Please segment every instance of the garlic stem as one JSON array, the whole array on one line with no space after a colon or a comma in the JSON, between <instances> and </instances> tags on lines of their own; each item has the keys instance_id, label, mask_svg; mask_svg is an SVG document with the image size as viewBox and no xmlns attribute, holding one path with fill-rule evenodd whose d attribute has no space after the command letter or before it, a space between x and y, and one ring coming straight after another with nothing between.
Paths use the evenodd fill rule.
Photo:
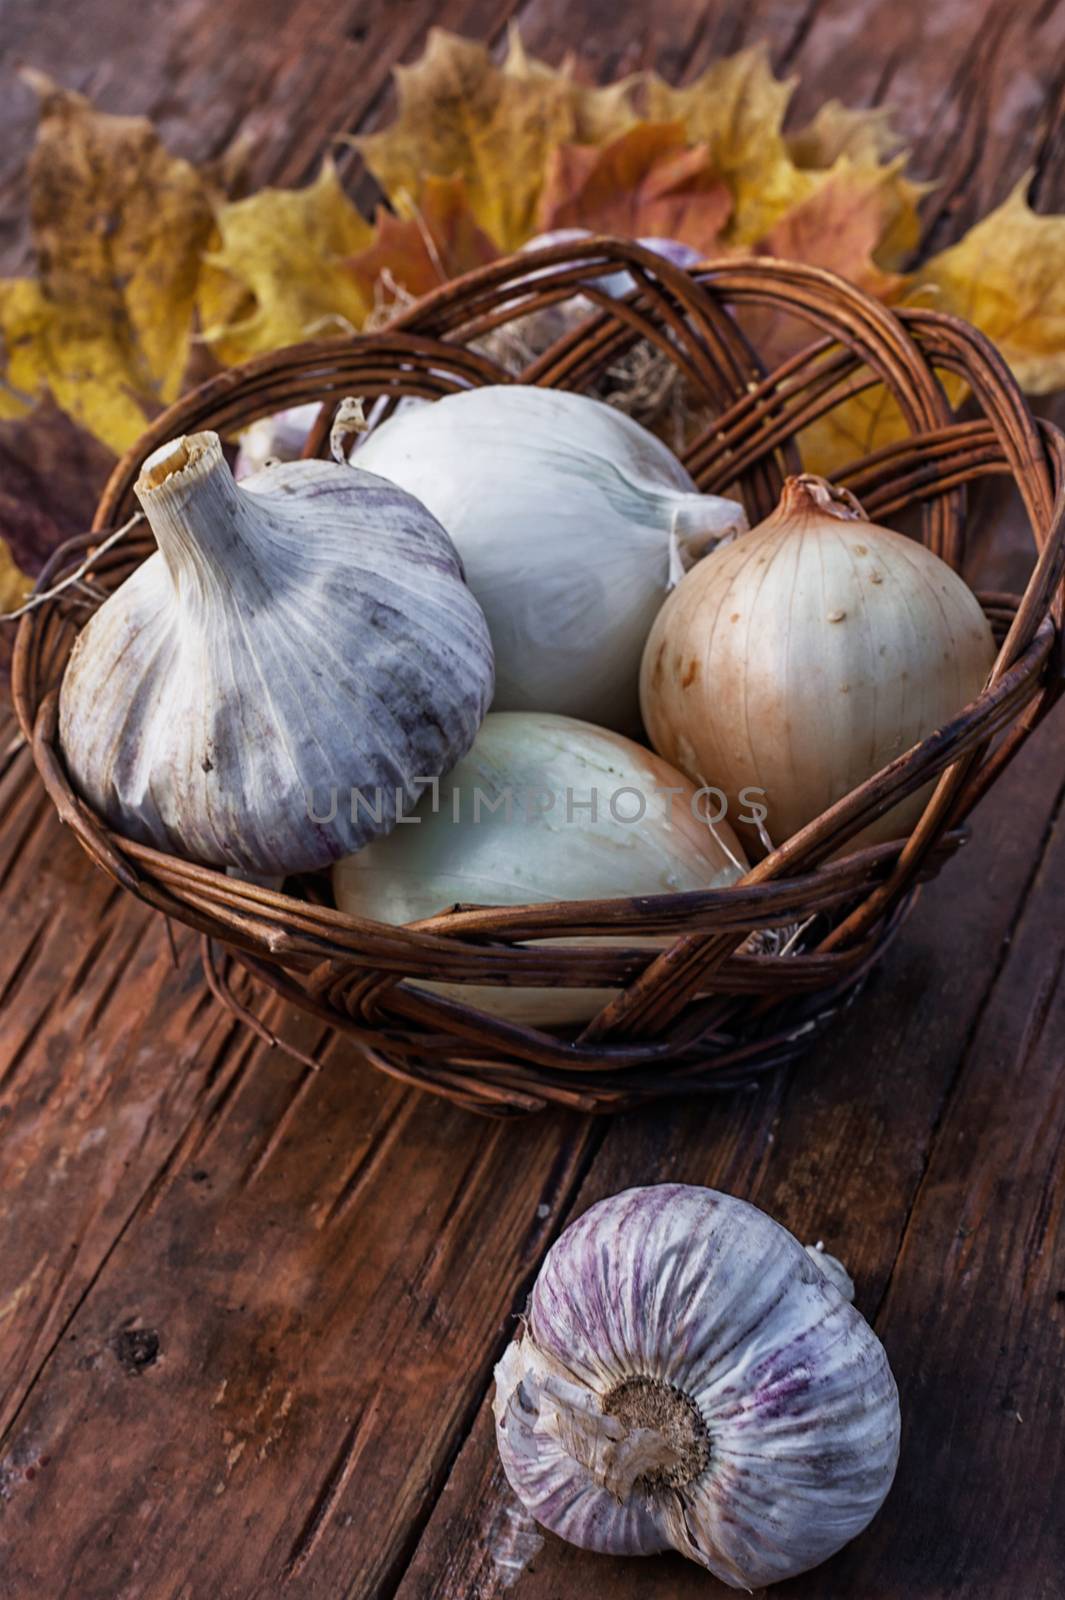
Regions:
<instances>
[{"instance_id":1,"label":"garlic stem","mask_svg":"<svg viewBox=\"0 0 1065 1600\"><path fill-rule=\"evenodd\" d=\"M181 437L159 448L146 459L134 491L145 513L176 589L181 593L182 581L193 575L203 584L227 571L233 572L237 551L248 553L244 535L250 515L261 522L261 514L248 507L229 470L218 435L210 431Z\"/></svg>"}]
</instances>

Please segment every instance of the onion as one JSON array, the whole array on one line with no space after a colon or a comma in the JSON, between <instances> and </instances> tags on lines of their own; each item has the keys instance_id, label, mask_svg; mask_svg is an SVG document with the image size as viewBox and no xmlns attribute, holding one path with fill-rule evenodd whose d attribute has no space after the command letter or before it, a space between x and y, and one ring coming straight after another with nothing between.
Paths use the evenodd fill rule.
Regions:
<instances>
[{"instance_id":1,"label":"onion","mask_svg":"<svg viewBox=\"0 0 1065 1600\"><path fill-rule=\"evenodd\" d=\"M996 655L992 633L978 601L955 571L919 543L869 522L853 497L814 477L788 479L779 507L759 527L708 557L684 578L664 605L649 636L642 665L641 698L645 724L655 749L693 778L719 785L732 805L753 805L749 790L762 790L767 835L778 845L878 770L932 732L979 694ZM932 788L925 786L862 831L850 846L898 837L914 825Z\"/></svg>"},{"instance_id":2,"label":"onion","mask_svg":"<svg viewBox=\"0 0 1065 1600\"><path fill-rule=\"evenodd\" d=\"M488 619L496 660L496 710L528 710L570 715L625 731L638 727L639 662L647 634L672 582L719 540L747 525L741 506L700 492L671 450L639 424L603 403L569 392L507 384L458 393L393 416L362 439L354 455L355 464L392 481L420 500L448 531L463 561L467 580Z\"/></svg>"},{"instance_id":3,"label":"onion","mask_svg":"<svg viewBox=\"0 0 1065 1600\"><path fill-rule=\"evenodd\" d=\"M736 880L747 865L731 827L707 820L705 804L686 780L642 745L586 723L551 715L492 713L487 717L469 754L440 782L437 803L425 795L413 815L418 820L337 863L332 876L337 906L350 914L395 924L432 916L457 903L516 905L582 898L610 898L720 887ZM517 1023L560 1024L589 1020L613 994L609 989L524 988L435 983L419 985ZM633 945L633 938L605 936L552 943ZM659 949L667 939L637 941Z\"/></svg>"}]
</instances>

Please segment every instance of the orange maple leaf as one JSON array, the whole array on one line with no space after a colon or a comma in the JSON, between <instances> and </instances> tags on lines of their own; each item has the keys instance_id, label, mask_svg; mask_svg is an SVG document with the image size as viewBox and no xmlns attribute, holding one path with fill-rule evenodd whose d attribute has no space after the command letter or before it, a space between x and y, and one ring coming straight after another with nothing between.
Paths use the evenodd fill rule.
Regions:
<instances>
[{"instance_id":1,"label":"orange maple leaf","mask_svg":"<svg viewBox=\"0 0 1065 1600\"><path fill-rule=\"evenodd\" d=\"M426 177L416 204L407 196L398 197L404 215L397 215L381 206L376 213L374 238L370 245L349 259L347 265L361 289L371 301L380 282L388 286L388 278L412 296L420 296L459 275L496 258L500 252L488 235L479 227L471 209L463 178Z\"/></svg>"},{"instance_id":2,"label":"orange maple leaf","mask_svg":"<svg viewBox=\"0 0 1065 1600\"><path fill-rule=\"evenodd\" d=\"M707 254L714 252L732 210L732 197L728 187L710 163L706 145L689 145L682 123L640 123L605 146L563 145L551 152L540 209L540 225L545 231L572 226L630 237L666 237L678 239Z\"/></svg>"}]
</instances>

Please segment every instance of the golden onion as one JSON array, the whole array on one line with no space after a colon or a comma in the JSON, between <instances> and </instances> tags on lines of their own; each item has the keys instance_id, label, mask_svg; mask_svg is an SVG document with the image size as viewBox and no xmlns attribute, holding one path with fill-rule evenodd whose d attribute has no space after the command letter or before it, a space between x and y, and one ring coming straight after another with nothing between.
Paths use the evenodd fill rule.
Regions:
<instances>
[{"instance_id":1,"label":"golden onion","mask_svg":"<svg viewBox=\"0 0 1065 1600\"><path fill-rule=\"evenodd\" d=\"M711 553L682 579L657 616L644 651L640 703L654 749L696 781L716 784L728 796L730 819L739 819L742 806L764 805L766 833L777 846L886 764L932 733L979 694L996 655L991 629L976 598L955 571L920 543L869 522L852 496L813 476L789 478L777 508L763 523L728 546ZM866 844L900 836L913 826L931 792L927 785L868 826L854 842Z\"/></svg>"}]
</instances>

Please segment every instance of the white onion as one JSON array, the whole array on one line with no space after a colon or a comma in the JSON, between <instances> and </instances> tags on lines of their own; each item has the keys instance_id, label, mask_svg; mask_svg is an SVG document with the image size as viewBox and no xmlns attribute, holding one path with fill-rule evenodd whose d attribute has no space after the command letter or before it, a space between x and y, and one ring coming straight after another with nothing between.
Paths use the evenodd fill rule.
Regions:
<instances>
[{"instance_id":1,"label":"white onion","mask_svg":"<svg viewBox=\"0 0 1065 1600\"><path fill-rule=\"evenodd\" d=\"M933 732L979 693L995 657L994 637L978 602L958 574L920 543L866 521L857 503L818 478L789 478L779 508L760 526L711 556L685 577L662 609L648 640L642 671L642 707L654 748L693 778L720 786L735 807L742 790L763 790L768 836L778 845L896 757ZM864 829L850 846L898 837L913 825L929 795L927 786Z\"/></svg>"},{"instance_id":2,"label":"white onion","mask_svg":"<svg viewBox=\"0 0 1065 1600\"><path fill-rule=\"evenodd\" d=\"M396 924L432 916L457 903L507 905L665 893L719 887L738 879L747 862L728 823L710 824L693 787L650 751L628 739L576 720L548 715L490 713L467 756L440 782L437 808L425 796L413 815L419 819L337 863L332 877L337 905L347 913ZM612 995L608 989L511 989L484 985L430 984L423 986L512 1021L559 1024L590 1019ZM632 936L555 942L661 946L664 939L637 941ZM509 792L512 802L510 820L500 802ZM645 809L640 821L617 820L639 814L641 796ZM596 817L588 808L595 791Z\"/></svg>"},{"instance_id":3,"label":"white onion","mask_svg":"<svg viewBox=\"0 0 1065 1600\"><path fill-rule=\"evenodd\" d=\"M359 442L355 456L358 465L389 479L417 497L447 529L463 560L468 583L487 615L496 658L496 710L534 710L568 715L627 731L638 726L638 674L643 643L672 582L718 541L746 525L742 509L733 502L702 494L669 448L640 425L607 405L573 393L508 384L466 391L392 417Z\"/></svg>"}]
</instances>

